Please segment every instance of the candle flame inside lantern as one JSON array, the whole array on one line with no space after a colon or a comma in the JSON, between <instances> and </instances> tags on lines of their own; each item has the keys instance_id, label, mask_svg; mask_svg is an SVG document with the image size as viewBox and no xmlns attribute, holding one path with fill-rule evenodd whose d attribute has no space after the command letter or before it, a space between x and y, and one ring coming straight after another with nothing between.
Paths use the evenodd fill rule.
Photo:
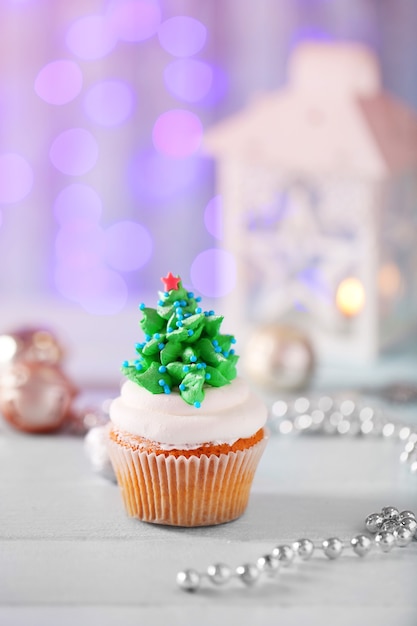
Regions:
<instances>
[{"instance_id":1,"label":"candle flame inside lantern","mask_svg":"<svg viewBox=\"0 0 417 626\"><path fill-rule=\"evenodd\" d=\"M354 277L349 277L340 282L336 292L336 305L341 312L348 317L353 317L360 313L364 306L365 302L365 290L360 280Z\"/></svg>"}]
</instances>

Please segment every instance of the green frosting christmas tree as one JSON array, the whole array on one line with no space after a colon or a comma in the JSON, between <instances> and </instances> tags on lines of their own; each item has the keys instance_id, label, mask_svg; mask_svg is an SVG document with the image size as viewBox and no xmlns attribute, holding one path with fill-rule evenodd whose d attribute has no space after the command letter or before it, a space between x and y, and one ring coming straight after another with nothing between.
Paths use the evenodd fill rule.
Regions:
<instances>
[{"instance_id":1,"label":"green frosting christmas tree","mask_svg":"<svg viewBox=\"0 0 417 626\"><path fill-rule=\"evenodd\" d=\"M137 359L123 362L122 371L128 378L154 394L179 392L186 403L199 408L204 398L206 386L220 387L230 383L236 376L236 365L239 358L231 347L235 342L234 336L219 333L223 318L212 311L203 311L199 304L201 299L182 287L181 279L170 274L161 279L165 287L165 292L159 292L159 300L156 309L147 307L143 304L139 306L143 314L140 324L145 335L145 342L136 344Z\"/></svg>"}]
</instances>

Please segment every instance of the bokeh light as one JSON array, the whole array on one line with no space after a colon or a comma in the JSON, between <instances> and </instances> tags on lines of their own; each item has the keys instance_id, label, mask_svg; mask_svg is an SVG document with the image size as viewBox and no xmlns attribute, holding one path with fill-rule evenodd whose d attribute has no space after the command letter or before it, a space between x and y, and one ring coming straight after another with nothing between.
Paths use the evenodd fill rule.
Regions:
<instances>
[{"instance_id":1,"label":"bokeh light","mask_svg":"<svg viewBox=\"0 0 417 626\"><path fill-rule=\"evenodd\" d=\"M111 22L113 30L118 37L123 40L129 42L136 42L148 39L156 33L160 24L161 18L161 13L158 5L148 0L133 0L125 2L117 0L109 10L108 17Z\"/></svg>"},{"instance_id":2,"label":"bokeh light","mask_svg":"<svg viewBox=\"0 0 417 626\"><path fill-rule=\"evenodd\" d=\"M188 16L176 16L164 21L159 28L158 35L161 46L168 52L174 56L181 57L191 56L199 52L205 45L207 34L207 29L200 21Z\"/></svg>"},{"instance_id":3,"label":"bokeh light","mask_svg":"<svg viewBox=\"0 0 417 626\"><path fill-rule=\"evenodd\" d=\"M66 42L69 49L77 56L83 59L90 60L94 60L104 57L112 51L117 41L116 35L111 24L104 16L96 15L90 15L79 19L71 25L67 33Z\"/></svg>"},{"instance_id":4,"label":"bokeh light","mask_svg":"<svg viewBox=\"0 0 417 626\"><path fill-rule=\"evenodd\" d=\"M58 233L55 242L55 250L58 261L70 266L73 268L84 269L89 268L97 264L102 258L104 247L104 232L99 226L80 220L70 222L61 228Z\"/></svg>"},{"instance_id":5,"label":"bokeh light","mask_svg":"<svg viewBox=\"0 0 417 626\"><path fill-rule=\"evenodd\" d=\"M114 271L98 266L82 272L76 272L69 266L61 265L56 268L55 275L55 283L59 291L66 297L78 303L88 312L95 315L112 315L121 311L127 302L128 292L126 284L122 277Z\"/></svg>"},{"instance_id":6,"label":"bokeh light","mask_svg":"<svg viewBox=\"0 0 417 626\"><path fill-rule=\"evenodd\" d=\"M224 69L221 67L214 64L210 64L211 74L211 85L206 95L199 101L199 105L209 108L212 108L224 99L229 89L229 78Z\"/></svg>"},{"instance_id":7,"label":"bokeh light","mask_svg":"<svg viewBox=\"0 0 417 626\"><path fill-rule=\"evenodd\" d=\"M216 298L225 296L235 288L237 272L235 257L229 251L212 248L204 251L197 255L191 265L190 272L191 280L194 288L203 295Z\"/></svg>"},{"instance_id":8,"label":"bokeh light","mask_svg":"<svg viewBox=\"0 0 417 626\"><path fill-rule=\"evenodd\" d=\"M29 194L32 188L34 177L32 169L28 162L21 155L13 153L0 154L0 203L6 204L19 202Z\"/></svg>"},{"instance_id":9,"label":"bokeh light","mask_svg":"<svg viewBox=\"0 0 417 626\"><path fill-rule=\"evenodd\" d=\"M207 204L204 211L204 223L207 230L212 236L219 240L223 240L223 200L221 195L216 195Z\"/></svg>"},{"instance_id":10,"label":"bokeh light","mask_svg":"<svg viewBox=\"0 0 417 626\"><path fill-rule=\"evenodd\" d=\"M208 93L212 84L213 74L211 66L207 63L193 59L177 59L169 64L165 69L164 74L164 79L167 89L176 97L188 102L197 102L204 98Z\"/></svg>"},{"instance_id":11,"label":"bokeh light","mask_svg":"<svg viewBox=\"0 0 417 626\"><path fill-rule=\"evenodd\" d=\"M199 149L202 140L203 128L200 120L197 115L189 111L181 109L174 109L161 114L157 119L154 126L152 136L155 148L161 153L174 158L182 158L187 157L193 154Z\"/></svg>"},{"instance_id":12,"label":"bokeh light","mask_svg":"<svg viewBox=\"0 0 417 626\"><path fill-rule=\"evenodd\" d=\"M186 189L194 182L202 179L202 159L194 156L182 159L176 159L165 156L152 150L146 150L140 152L131 162L129 170L129 186L137 198L147 201L152 200L160 200L173 197L177 193Z\"/></svg>"},{"instance_id":13,"label":"bokeh light","mask_svg":"<svg viewBox=\"0 0 417 626\"><path fill-rule=\"evenodd\" d=\"M380 267L378 274L378 287L380 296L385 299L390 300L402 295L404 288L404 280L398 266L392 262L387 262Z\"/></svg>"},{"instance_id":14,"label":"bokeh light","mask_svg":"<svg viewBox=\"0 0 417 626\"><path fill-rule=\"evenodd\" d=\"M64 188L57 197L54 204L54 213L58 222L63 225L70 221L86 221L94 223L98 223L100 219L102 211L102 202L100 197L94 189L86 184L74 183Z\"/></svg>"},{"instance_id":15,"label":"bokeh light","mask_svg":"<svg viewBox=\"0 0 417 626\"><path fill-rule=\"evenodd\" d=\"M131 271L136 270L142 267L147 263L151 256L153 248L153 244L151 236L146 228L139 223L127 220L119 222L106 229L104 243L104 256L109 265L114 269L121 271Z\"/></svg>"},{"instance_id":16,"label":"bokeh light","mask_svg":"<svg viewBox=\"0 0 417 626\"><path fill-rule=\"evenodd\" d=\"M86 113L92 120L101 125L108 127L119 125L125 121L131 113L133 108L133 90L129 85L121 81L116 81L111 80L100 82L91 87L86 95L84 103Z\"/></svg>"},{"instance_id":17,"label":"bokeh light","mask_svg":"<svg viewBox=\"0 0 417 626\"><path fill-rule=\"evenodd\" d=\"M45 65L38 74L35 80L34 89L38 96L48 103L56 105L62 105L67 103L74 99L81 92L83 80L82 73L78 65L72 61L68 60L56 60Z\"/></svg>"},{"instance_id":18,"label":"bokeh light","mask_svg":"<svg viewBox=\"0 0 417 626\"><path fill-rule=\"evenodd\" d=\"M93 168L98 158L98 147L96 141L90 132L81 128L72 128L61 133L54 141L50 150L50 158L54 166L59 170L65 174L76 176L84 174Z\"/></svg>"},{"instance_id":19,"label":"bokeh light","mask_svg":"<svg viewBox=\"0 0 417 626\"><path fill-rule=\"evenodd\" d=\"M128 291L126 283L122 277L114 271L104 268L97 268L85 273L81 278L79 285L79 293L78 300L82 307L88 312L95 315L113 315L121 311L127 302L128 296Z\"/></svg>"}]
</instances>

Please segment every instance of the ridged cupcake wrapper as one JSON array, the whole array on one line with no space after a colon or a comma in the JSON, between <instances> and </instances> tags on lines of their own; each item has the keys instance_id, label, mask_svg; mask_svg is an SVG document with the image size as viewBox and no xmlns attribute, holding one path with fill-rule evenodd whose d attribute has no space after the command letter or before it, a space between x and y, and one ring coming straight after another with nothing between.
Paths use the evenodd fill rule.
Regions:
<instances>
[{"instance_id":1,"label":"ridged cupcake wrapper","mask_svg":"<svg viewBox=\"0 0 417 626\"><path fill-rule=\"evenodd\" d=\"M266 438L248 449L220 455L177 457L131 450L113 440L109 441L109 453L118 481L127 513L144 521L160 524L179 526L205 526L223 523L238 518L246 510L251 486L256 469L266 444Z\"/></svg>"}]
</instances>

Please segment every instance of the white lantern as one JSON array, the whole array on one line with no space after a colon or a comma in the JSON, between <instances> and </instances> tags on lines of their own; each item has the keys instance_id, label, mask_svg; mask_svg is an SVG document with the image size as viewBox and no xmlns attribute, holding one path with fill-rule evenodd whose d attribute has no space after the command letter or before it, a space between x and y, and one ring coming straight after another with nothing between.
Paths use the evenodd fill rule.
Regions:
<instances>
[{"instance_id":1,"label":"white lantern","mask_svg":"<svg viewBox=\"0 0 417 626\"><path fill-rule=\"evenodd\" d=\"M280 90L260 97L241 112L218 124L206 133L205 146L216 159L218 192L223 196L225 227L225 247L235 255L238 267L238 285L225 304L228 315L244 332L263 323L290 323L304 329L313 343L317 356L323 360L368 360L377 356L383 347L398 340L415 328L417 317L417 114L381 88L378 63L372 52L360 44L310 44L301 45L290 59L288 84Z\"/></svg>"}]
</instances>

